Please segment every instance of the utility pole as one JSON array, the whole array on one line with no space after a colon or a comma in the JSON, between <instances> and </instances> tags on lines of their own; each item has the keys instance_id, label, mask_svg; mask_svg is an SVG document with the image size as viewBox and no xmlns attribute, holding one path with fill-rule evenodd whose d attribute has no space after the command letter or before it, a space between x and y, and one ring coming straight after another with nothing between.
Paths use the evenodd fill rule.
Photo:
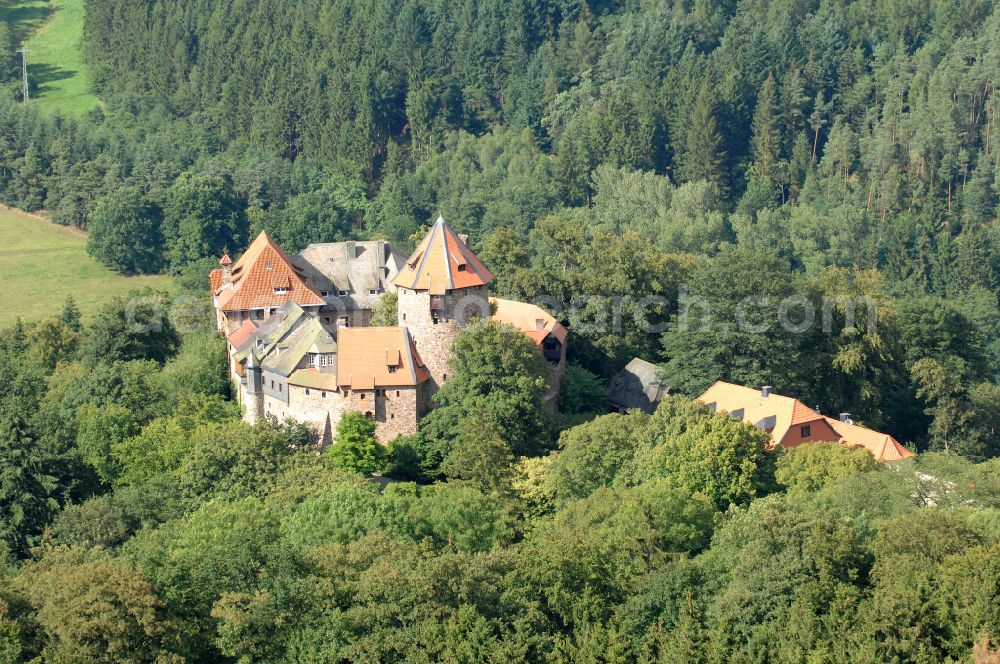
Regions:
<instances>
[{"instance_id":1,"label":"utility pole","mask_svg":"<svg viewBox=\"0 0 1000 664\"><path fill-rule=\"evenodd\" d=\"M22 47L15 52L22 54L22 84L23 102L26 104L29 98L28 91L27 69L26 62L26 50Z\"/></svg>"}]
</instances>

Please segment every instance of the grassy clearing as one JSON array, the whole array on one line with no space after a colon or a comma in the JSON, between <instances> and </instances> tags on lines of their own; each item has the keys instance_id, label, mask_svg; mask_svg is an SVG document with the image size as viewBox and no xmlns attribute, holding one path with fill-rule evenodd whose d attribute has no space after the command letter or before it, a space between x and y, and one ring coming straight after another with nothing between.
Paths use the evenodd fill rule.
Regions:
<instances>
[{"instance_id":1,"label":"grassy clearing","mask_svg":"<svg viewBox=\"0 0 1000 664\"><path fill-rule=\"evenodd\" d=\"M39 217L0 207L0 281L4 293L0 301L0 328L7 327L20 317L26 320L39 319L59 312L67 296L72 295L86 318L90 317L102 304L133 289L147 286L174 291L173 279L162 276L124 277L106 269L85 252L86 237L81 231L55 225Z\"/></svg>"},{"instance_id":2,"label":"grassy clearing","mask_svg":"<svg viewBox=\"0 0 1000 664\"><path fill-rule=\"evenodd\" d=\"M84 11L83 0L0 0L0 17L11 25L17 41L23 42L27 52L29 80L33 86L33 103L46 110L77 116L99 105L99 99L89 92L87 69L82 56L82 43Z\"/></svg>"}]
</instances>

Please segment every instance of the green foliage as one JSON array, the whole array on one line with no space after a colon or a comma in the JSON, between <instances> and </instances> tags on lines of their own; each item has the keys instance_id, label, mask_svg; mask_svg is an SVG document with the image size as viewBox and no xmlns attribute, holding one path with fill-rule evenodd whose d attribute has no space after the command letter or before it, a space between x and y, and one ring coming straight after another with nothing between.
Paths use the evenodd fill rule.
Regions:
<instances>
[{"instance_id":1,"label":"green foliage","mask_svg":"<svg viewBox=\"0 0 1000 664\"><path fill-rule=\"evenodd\" d=\"M0 498L0 539L10 551L23 552L33 543L56 506L52 495L55 488L54 478L45 473L46 453L31 436L24 422L12 414L4 414L0 422Z\"/></svg>"},{"instance_id":2,"label":"green foliage","mask_svg":"<svg viewBox=\"0 0 1000 664\"><path fill-rule=\"evenodd\" d=\"M226 592L252 592L270 559L268 553L281 538L277 516L258 500L249 498L238 502L212 501L185 517L168 523L155 530L144 531L125 546L122 553L123 559L143 569L152 583L160 590L159 595L169 612L183 623L185 653L198 657L210 652L210 643L215 621L210 615L212 604Z\"/></svg>"},{"instance_id":3,"label":"green foliage","mask_svg":"<svg viewBox=\"0 0 1000 664\"><path fill-rule=\"evenodd\" d=\"M109 482L115 479L116 469L111 457L112 449L126 440L138 434L139 427L135 415L129 410L116 404L110 404L99 408L93 404L85 404L76 412L76 447L82 459L93 467L102 480Z\"/></svg>"},{"instance_id":4,"label":"green foliage","mask_svg":"<svg viewBox=\"0 0 1000 664\"><path fill-rule=\"evenodd\" d=\"M798 446L780 455L776 463L775 480L791 493L815 491L820 489L830 482L857 473L871 472L880 468L867 450L848 448L837 442L816 442Z\"/></svg>"},{"instance_id":5,"label":"green foliage","mask_svg":"<svg viewBox=\"0 0 1000 664\"><path fill-rule=\"evenodd\" d=\"M577 364L569 363L566 368L560 384L559 405L560 412L575 414L587 412L603 412L607 406L607 393L598 376Z\"/></svg>"},{"instance_id":6,"label":"green foliage","mask_svg":"<svg viewBox=\"0 0 1000 664\"><path fill-rule=\"evenodd\" d=\"M195 394L204 397L214 395L224 396L229 392L227 369L228 360L225 340L213 331L197 331L184 337L177 354L168 361L158 376L160 386L168 398L176 402L184 398L196 398Z\"/></svg>"},{"instance_id":7,"label":"green foliage","mask_svg":"<svg viewBox=\"0 0 1000 664\"><path fill-rule=\"evenodd\" d=\"M291 514L281 521L281 530L288 542L296 547L307 547L333 543L344 544L357 540L372 530L388 525L386 510L379 498L379 490L376 484L359 478L339 482L324 488L321 494L307 499L295 506Z\"/></svg>"},{"instance_id":8,"label":"green foliage","mask_svg":"<svg viewBox=\"0 0 1000 664\"><path fill-rule=\"evenodd\" d=\"M382 470L386 464L388 453L375 436L376 422L367 418L360 412L348 412L343 415L338 425L336 442L325 452L337 468L367 475Z\"/></svg>"},{"instance_id":9,"label":"green foliage","mask_svg":"<svg viewBox=\"0 0 1000 664\"><path fill-rule=\"evenodd\" d=\"M588 496L602 486L610 486L624 465L633 458L635 451L649 424L649 417L639 411L632 411L625 415L610 414L600 417L588 423L566 430L560 435L558 452L550 454L550 462L545 471L545 483L561 502Z\"/></svg>"},{"instance_id":10,"label":"green foliage","mask_svg":"<svg viewBox=\"0 0 1000 664\"><path fill-rule=\"evenodd\" d=\"M378 302L372 309L371 325L377 327L391 327L398 326L398 295L394 292L386 292L380 297Z\"/></svg>"},{"instance_id":11,"label":"green foliage","mask_svg":"<svg viewBox=\"0 0 1000 664\"><path fill-rule=\"evenodd\" d=\"M162 242L160 212L144 198L138 188L130 187L119 191L101 200L90 214L87 223L89 232L87 248L88 252L109 268L126 273L155 273L162 267L159 249Z\"/></svg>"},{"instance_id":12,"label":"green foliage","mask_svg":"<svg viewBox=\"0 0 1000 664\"><path fill-rule=\"evenodd\" d=\"M148 661L177 661L174 655L182 649L176 623L140 569L94 555L66 549L52 551L42 560L27 567L19 579L45 644L42 653L44 659L55 661L85 660L95 662Z\"/></svg>"},{"instance_id":13,"label":"green foliage","mask_svg":"<svg viewBox=\"0 0 1000 664\"><path fill-rule=\"evenodd\" d=\"M116 298L101 308L82 345L81 356L89 364L148 359L162 364L176 352L180 339L168 315L169 297L165 293L148 290L134 291L124 298Z\"/></svg>"},{"instance_id":14,"label":"green foliage","mask_svg":"<svg viewBox=\"0 0 1000 664\"><path fill-rule=\"evenodd\" d=\"M226 249L245 246L247 229L245 205L221 177L191 173L185 173L166 191L163 209L163 237L170 244L169 261L172 272L176 274L181 272L187 264L202 258L220 256Z\"/></svg>"}]
</instances>

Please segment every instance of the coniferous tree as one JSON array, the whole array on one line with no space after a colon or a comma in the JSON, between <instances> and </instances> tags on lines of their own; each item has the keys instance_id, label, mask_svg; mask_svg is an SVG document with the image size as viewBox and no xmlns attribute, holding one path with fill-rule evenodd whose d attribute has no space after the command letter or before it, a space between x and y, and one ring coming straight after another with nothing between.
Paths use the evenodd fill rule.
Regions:
<instances>
[{"instance_id":1,"label":"coniferous tree","mask_svg":"<svg viewBox=\"0 0 1000 664\"><path fill-rule=\"evenodd\" d=\"M677 161L677 178L685 182L701 180L707 180L722 186L724 182L722 167L724 156L722 148L722 137L718 130L715 114L715 91L707 79L702 85L697 95L686 134L687 138L684 148Z\"/></svg>"},{"instance_id":2,"label":"coniferous tree","mask_svg":"<svg viewBox=\"0 0 1000 664\"><path fill-rule=\"evenodd\" d=\"M780 133L775 80L771 74L762 85L757 98L757 102L752 121L752 154L754 162L753 171L760 177L769 182L774 182L778 175L780 155Z\"/></svg>"}]
</instances>

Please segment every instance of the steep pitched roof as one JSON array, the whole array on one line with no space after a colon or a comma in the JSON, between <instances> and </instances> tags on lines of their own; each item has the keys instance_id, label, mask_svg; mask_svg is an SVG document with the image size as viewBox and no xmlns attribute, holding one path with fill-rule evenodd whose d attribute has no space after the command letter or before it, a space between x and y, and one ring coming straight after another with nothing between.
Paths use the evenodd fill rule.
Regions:
<instances>
[{"instance_id":1,"label":"steep pitched roof","mask_svg":"<svg viewBox=\"0 0 1000 664\"><path fill-rule=\"evenodd\" d=\"M494 277L473 252L454 232L440 216L431 230L407 261L394 281L396 286L414 290L428 291L431 295L442 295L448 290L481 286L489 283Z\"/></svg>"},{"instance_id":2,"label":"steep pitched roof","mask_svg":"<svg viewBox=\"0 0 1000 664\"><path fill-rule=\"evenodd\" d=\"M817 421L827 424L839 438L842 444L866 448L878 461L894 461L913 455L889 435L821 415L797 399L772 393L766 397L757 389L737 385L718 380L697 400L710 406L718 413L727 413L747 423L769 431L774 442L781 442L791 427Z\"/></svg>"},{"instance_id":3,"label":"steep pitched roof","mask_svg":"<svg viewBox=\"0 0 1000 664\"><path fill-rule=\"evenodd\" d=\"M256 330L242 347L238 348L234 356L238 362L242 362L252 355L257 359L265 357L274 346L294 330L306 317L304 310L292 301L286 303L260 324Z\"/></svg>"},{"instance_id":4,"label":"steep pitched roof","mask_svg":"<svg viewBox=\"0 0 1000 664\"><path fill-rule=\"evenodd\" d=\"M210 288L213 294L217 293L223 282L223 273L221 268L215 268L209 273L210 284Z\"/></svg>"},{"instance_id":5,"label":"steep pitched roof","mask_svg":"<svg viewBox=\"0 0 1000 664\"><path fill-rule=\"evenodd\" d=\"M307 353L332 354L337 353L337 344L332 337L315 318L309 318L283 339L272 345L263 359L261 367L266 370L285 376L292 375Z\"/></svg>"},{"instance_id":6,"label":"steep pitched roof","mask_svg":"<svg viewBox=\"0 0 1000 664\"><path fill-rule=\"evenodd\" d=\"M384 240L370 240L372 241L327 242L320 244L311 244L299 254L303 268L309 274L311 282L318 287L366 294L369 289L388 290L406 259L406 255Z\"/></svg>"},{"instance_id":7,"label":"steep pitched roof","mask_svg":"<svg viewBox=\"0 0 1000 664\"><path fill-rule=\"evenodd\" d=\"M218 307L223 311L243 311L259 308L277 307L291 301L303 306L321 305L325 302L310 286L303 271L263 230L246 251L232 267L232 286L221 286L215 290Z\"/></svg>"},{"instance_id":8,"label":"steep pitched roof","mask_svg":"<svg viewBox=\"0 0 1000 664\"><path fill-rule=\"evenodd\" d=\"M550 314L541 308L533 304L497 298L491 298L491 304L495 304L495 312L492 317L494 321L513 325L526 335L534 340L537 345L541 345L545 338L550 334L556 337L560 342L565 343L568 332L566 328Z\"/></svg>"},{"instance_id":9,"label":"steep pitched roof","mask_svg":"<svg viewBox=\"0 0 1000 664\"><path fill-rule=\"evenodd\" d=\"M414 386L427 380L430 376L417 352L407 329L399 327L383 327L355 328L341 327L338 332L339 350L338 354L337 381L339 386L354 389L373 389L377 387Z\"/></svg>"},{"instance_id":10,"label":"steep pitched roof","mask_svg":"<svg viewBox=\"0 0 1000 664\"><path fill-rule=\"evenodd\" d=\"M250 320L245 320L242 325L229 335L227 336L227 340L234 348L239 349L250 340L250 338L257 330L257 326Z\"/></svg>"},{"instance_id":11,"label":"steep pitched roof","mask_svg":"<svg viewBox=\"0 0 1000 664\"><path fill-rule=\"evenodd\" d=\"M825 421L832 427L845 445L867 449L877 461L890 462L912 457L913 453L898 442L892 436L830 417L824 417Z\"/></svg>"},{"instance_id":12,"label":"steep pitched roof","mask_svg":"<svg viewBox=\"0 0 1000 664\"><path fill-rule=\"evenodd\" d=\"M609 401L614 405L620 408L637 408L651 414L658 404L670 391L663 378L661 369L657 365L635 357L612 380L609 392Z\"/></svg>"}]
</instances>

